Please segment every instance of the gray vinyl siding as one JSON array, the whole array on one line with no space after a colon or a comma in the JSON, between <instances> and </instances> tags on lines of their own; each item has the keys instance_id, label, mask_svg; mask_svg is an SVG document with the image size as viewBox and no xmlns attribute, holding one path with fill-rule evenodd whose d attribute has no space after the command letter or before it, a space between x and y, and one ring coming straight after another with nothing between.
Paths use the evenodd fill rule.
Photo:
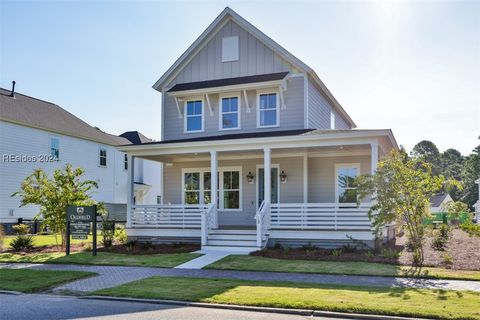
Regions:
<instances>
[{"instance_id":1,"label":"gray vinyl siding","mask_svg":"<svg viewBox=\"0 0 480 320\"><path fill-rule=\"evenodd\" d=\"M207 42L192 59L176 76L167 87L170 87L178 83L184 83L207 80L271 73L288 71L295 72L291 64L283 59L254 36L230 20L216 33L214 37ZM239 60L230 62L222 62L222 37L239 36Z\"/></svg>"},{"instance_id":2,"label":"gray vinyl siding","mask_svg":"<svg viewBox=\"0 0 480 320\"><path fill-rule=\"evenodd\" d=\"M317 129L330 129L330 113L332 109L335 115L335 129L351 129L351 128L345 119L335 110L333 110L331 105L325 97L310 79L308 81L308 128Z\"/></svg>"},{"instance_id":3,"label":"gray vinyl siding","mask_svg":"<svg viewBox=\"0 0 480 320\"><path fill-rule=\"evenodd\" d=\"M175 101L173 97L165 95L164 110L164 140L182 139L223 134L242 133L260 131L268 131L298 129L304 128L304 82L303 77L292 77L287 82L287 89L284 94L286 109L280 108L279 112L280 118L280 126L273 128L257 128L257 92L254 90L247 90L248 101L251 111L248 113L243 94L240 95L241 107L240 106L241 128L237 130L219 130L219 94L213 94L209 95L210 102L213 108L214 116L210 115L210 111L204 100L205 118L205 128L204 132L198 133L184 133L184 119L179 117ZM181 108L183 113L184 105L182 101Z\"/></svg>"}]
</instances>

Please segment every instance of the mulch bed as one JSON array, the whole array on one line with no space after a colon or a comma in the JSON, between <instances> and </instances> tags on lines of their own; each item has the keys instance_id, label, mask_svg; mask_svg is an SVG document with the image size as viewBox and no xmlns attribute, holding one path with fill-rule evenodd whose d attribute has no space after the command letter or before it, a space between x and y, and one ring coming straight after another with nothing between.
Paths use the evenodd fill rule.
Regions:
<instances>
[{"instance_id":1,"label":"mulch bed","mask_svg":"<svg viewBox=\"0 0 480 320\"><path fill-rule=\"evenodd\" d=\"M35 247L27 251L22 251L20 252L9 249L1 251L0 252L5 253L12 253L16 254L25 255L32 253L48 253L61 252L65 252L65 248L62 249L61 246L57 246L53 245L51 246L41 246ZM73 252L78 252L85 251L85 246L81 244L71 244L70 251Z\"/></svg>"},{"instance_id":2,"label":"mulch bed","mask_svg":"<svg viewBox=\"0 0 480 320\"><path fill-rule=\"evenodd\" d=\"M200 245L196 244L187 243L165 244L149 244L135 243L129 246L121 245L113 245L112 247L106 248L103 247L98 249L98 251L105 252L119 253L126 254L140 255L151 254L174 253L187 253L195 251L200 250Z\"/></svg>"}]
</instances>

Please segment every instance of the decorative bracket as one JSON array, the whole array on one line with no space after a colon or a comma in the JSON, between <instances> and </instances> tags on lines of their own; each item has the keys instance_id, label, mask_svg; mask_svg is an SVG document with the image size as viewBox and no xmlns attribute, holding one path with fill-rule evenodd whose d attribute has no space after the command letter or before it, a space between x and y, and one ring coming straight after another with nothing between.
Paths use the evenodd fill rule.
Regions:
<instances>
[{"instance_id":1,"label":"decorative bracket","mask_svg":"<svg viewBox=\"0 0 480 320\"><path fill-rule=\"evenodd\" d=\"M284 110L286 109L286 105L284 97L284 93L287 89L286 81L284 79L279 86L279 90L280 100L282 110Z\"/></svg>"},{"instance_id":2,"label":"decorative bracket","mask_svg":"<svg viewBox=\"0 0 480 320\"><path fill-rule=\"evenodd\" d=\"M245 102L247 113L250 113L251 111L251 109L249 103L247 94L246 90L242 90Z\"/></svg>"},{"instance_id":3,"label":"decorative bracket","mask_svg":"<svg viewBox=\"0 0 480 320\"><path fill-rule=\"evenodd\" d=\"M183 117L182 108L180 106L180 102L183 100L179 99L181 98L175 97L175 100L179 116L179 119L182 119Z\"/></svg>"},{"instance_id":4,"label":"decorative bracket","mask_svg":"<svg viewBox=\"0 0 480 320\"><path fill-rule=\"evenodd\" d=\"M210 101L209 96L208 94L205 94L205 97L207 104L208 107L210 112L210 116L214 116L214 111Z\"/></svg>"}]
</instances>

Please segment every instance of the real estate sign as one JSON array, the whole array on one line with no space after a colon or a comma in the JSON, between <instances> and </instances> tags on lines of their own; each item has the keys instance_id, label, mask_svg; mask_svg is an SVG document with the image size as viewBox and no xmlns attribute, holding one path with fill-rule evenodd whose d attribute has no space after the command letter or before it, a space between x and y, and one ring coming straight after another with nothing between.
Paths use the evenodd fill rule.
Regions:
<instances>
[{"instance_id":1,"label":"real estate sign","mask_svg":"<svg viewBox=\"0 0 480 320\"><path fill-rule=\"evenodd\" d=\"M97 214L97 210L96 206L75 206L69 205L66 212L67 232L66 254L70 254L70 235L74 239L87 240L91 229L90 226L92 223L93 228L92 232L93 236L93 255L96 255L96 236L97 230L96 226L97 222L96 218Z\"/></svg>"}]
</instances>

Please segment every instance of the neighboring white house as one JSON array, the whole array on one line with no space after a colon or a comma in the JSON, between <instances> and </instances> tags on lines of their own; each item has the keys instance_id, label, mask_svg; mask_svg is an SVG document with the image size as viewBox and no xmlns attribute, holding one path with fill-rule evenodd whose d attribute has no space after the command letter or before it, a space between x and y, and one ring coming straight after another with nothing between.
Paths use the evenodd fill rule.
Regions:
<instances>
[{"instance_id":1,"label":"neighboring white house","mask_svg":"<svg viewBox=\"0 0 480 320\"><path fill-rule=\"evenodd\" d=\"M449 202L450 202L454 201L448 193L441 193L436 195L435 195L430 198L430 211L433 213L442 212L443 210L444 205Z\"/></svg>"},{"instance_id":2,"label":"neighboring white house","mask_svg":"<svg viewBox=\"0 0 480 320\"><path fill-rule=\"evenodd\" d=\"M475 182L478 186L478 189L479 193L477 202L474 204L475 210L475 220L477 224L480 224L480 178L475 181Z\"/></svg>"},{"instance_id":3,"label":"neighboring white house","mask_svg":"<svg viewBox=\"0 0 480 320\"><path fill-rule=\"evenodd\" d=\"M63 167L68 163L85 169L85 179L97 180L99 188L93 194L94 199L105 203L111 216L117 220L125 220L126 209L128 161L125 153L118 151L115 146L152 141L137 132L127 132L120 136L111 135L91 126L55 104L17 93L12 90L0 89L0 224L9 225L17 222L19 218L32 219L38 212L38 207L31 205L20 207L20 198L10 196L20 189L21 182L37 168L43 168L48 174L52 174L55 169ZM144 173L135 177L136 189L138 196L137 203L160 203L161 167L158 163L145 160L136 164L136 171Z\"/></svg>"},{"instance_id":4,"label":"neighboring white house","mask_svg":"<svg viewBox=\"0 0 480 320\"><path fill-rule=\"evenodd\" d=\"M353 182L356 176L374 172L379 160L398 146L391 129L357 130L354 122L312 69L235 12L227 7L208 27L152 87L162 94L161 141L135 144L119 147L135 162L141 159L153 160L164 164L163 173L162 204L141 205L134 203L134 181L130 177L128 198L127 235L133 239L166 242L178 241L201 242L203 249L213 249L248 252L275 243L294 245L310 244L328 247L341 246L355 239L373 245L372 224L368 217L371 199L364 199L357 207L357 190ZM135 176L135 166L130 166L130 176Z\"/></svg>"}]
</instances>

